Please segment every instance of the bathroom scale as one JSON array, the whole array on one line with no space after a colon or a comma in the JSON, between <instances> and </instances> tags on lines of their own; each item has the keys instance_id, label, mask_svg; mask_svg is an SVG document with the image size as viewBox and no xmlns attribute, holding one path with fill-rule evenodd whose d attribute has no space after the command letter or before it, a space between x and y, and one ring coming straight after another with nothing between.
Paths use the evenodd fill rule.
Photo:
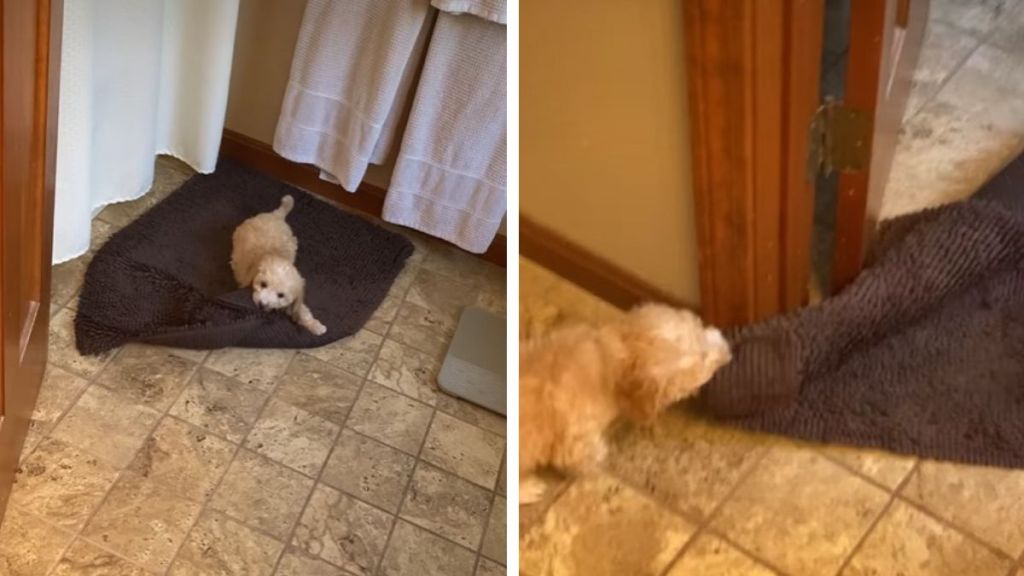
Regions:
<instances>
[{"instance_id":1,"label":"bathroom scale","mask_svg":"<svg viewBox=\"0 0 1024 576\"><path fill-rule=\"evenodd\" d=\"M438 382L441 389L451 394L506 416L506 319L478 307L468 307L462 310L459 322L438 376Z\"/></svg>"}]
</instances>

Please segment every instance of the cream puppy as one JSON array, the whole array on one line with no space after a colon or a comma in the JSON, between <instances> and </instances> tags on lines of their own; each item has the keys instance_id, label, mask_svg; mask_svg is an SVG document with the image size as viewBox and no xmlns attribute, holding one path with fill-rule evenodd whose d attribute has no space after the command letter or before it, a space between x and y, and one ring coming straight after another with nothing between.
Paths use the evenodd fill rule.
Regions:
<instances>
[{"instance_id":1,"label":"cream puppy","mask_svg":"<svg viewBox=\"0 0 1024 576\"><path fill-rule=\"evenodd\" d=\"M273 211L259 214L244 221L234 230L231 263L235 279L240 287L252 286L253 300L263 310L287 310L294 321L313 334L320 335L326 333L326 327L315 318L304 302L305 281L295 266L298 242L285 218L294 206L293 196L287 195L282 198L280 206Z\"/></svg>"}]
</instances>

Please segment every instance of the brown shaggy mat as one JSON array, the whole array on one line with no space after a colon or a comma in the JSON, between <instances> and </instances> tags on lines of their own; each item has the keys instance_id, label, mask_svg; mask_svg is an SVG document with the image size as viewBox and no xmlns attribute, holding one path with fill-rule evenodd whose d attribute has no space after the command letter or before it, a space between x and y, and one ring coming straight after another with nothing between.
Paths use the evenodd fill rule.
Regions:
<instances>
[{"instance_id":1,"label":"brown shaggy mat","mask_svg":"<svg viewBox=\"0 0 1024 576\"><path fill-rule=\"evenodd\" d=\"M704 388L701 399L707 409L737 426L810 440L872 447L932 458L1016 468L1024 466L1024 160L1022 156L1009 165L977 194L965 201L884 223L872 263L852 285L822 304L735 331L730 336L736 351L735 360Z\"/></svg>"},{"instance_id":2,"label":"brown shaggy mat","mask_svg":"<svg viewBox=\"0 0 1024 576\"><path fill-rule=\"evenodd\" d=\"M223 161L212 175L198 175L111 238L95 255L86 273L75 322L76 343L81 354L98 354L131 341L207 350L228 346L262 348L296 348L320 346L353 334L363 326L383 300L414 248L404 237L357 216L345 212L292 187L236 165ZM319 338L299 328L282 312L262 312L252 303L250 290L236 287L229 264L232 232L239 223L255 214L276 208L285 194L294 195L296 205L287 219L299 241L297 265L307 282L306 303L328 331Z\"/></svg>"}]
</instances>

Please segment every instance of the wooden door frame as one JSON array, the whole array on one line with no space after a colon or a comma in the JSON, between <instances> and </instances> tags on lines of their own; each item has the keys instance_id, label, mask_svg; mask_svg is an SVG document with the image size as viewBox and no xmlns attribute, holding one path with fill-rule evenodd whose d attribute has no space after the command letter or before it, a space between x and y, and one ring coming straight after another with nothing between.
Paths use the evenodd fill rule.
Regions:
<instances>
[{"instance_id":1,"label":"wooden door frame","mask_svg":"<svg viewBox=\"0 0 1024 576\"><path fill-rule=\"evenodd\" d=\"M756 0L686 0L684 6L695 205L697 218L702 313L706 320L725 327L751 323L804 304L807 300L814 199L814 189L806 162L811 122L817 109L824 20L824 0L764 2Z\"/></svg>"},{"instance_id":2,"label":"wooden door frame","mask_svg":"<svg viewBox=\"0 0 1024 576\"><path fill-rule=\"evenodd\" d=\"M0 252L3 264L0 268L0 333L3 339L0 360L2 364L3 416L0 426L0 521L5 511L9 494L7 488L12 483L46 366L48 334L58 100L63 0L0 0L0 58L2 65L0 76L0 138L0 179ZM8 229L13 220L35 221L42 230L41 239L26 246L10 236L19 234ZM25 279L26 267L37 272ZM25 308L21 305L29 300L33 305Z\"/></svg>"}]
</instances>

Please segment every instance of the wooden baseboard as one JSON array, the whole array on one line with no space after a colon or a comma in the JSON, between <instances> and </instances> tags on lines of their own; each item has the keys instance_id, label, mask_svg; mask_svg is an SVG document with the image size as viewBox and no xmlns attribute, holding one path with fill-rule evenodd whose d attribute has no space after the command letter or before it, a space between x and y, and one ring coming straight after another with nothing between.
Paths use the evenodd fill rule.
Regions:
<instances>
[{"instance_id":1,"label":"wooden baseboard","mask_svg":"<svg viewBox=\"0 0 1024 576\"><path fill-rule=\"evenodd\" d=\"M220 151L223 156L297 187L377 218L381 217L386 191L379 187L363 182L355 193L346 192L341 186L321 179L318 170L314 166L296 163L279 156L270 145L239 133L224 129ZM506 267L507 257L507 245L505 236L499 234L485 253L477 256L487 261L502 267Z\"/></svg>"},{"instance_id":2,"label":"wooden baseboard","mask_svg":"<svg viewBox=\"0 0 1024 576\"><path fill-rule=\"evenodd\" d=\"M519 222L520 254L619 308L626 309L645 302L660 302L681 306L686 304L602 258L592 253L548 228L520 215Z\"/></svg>"}]
</instances>

